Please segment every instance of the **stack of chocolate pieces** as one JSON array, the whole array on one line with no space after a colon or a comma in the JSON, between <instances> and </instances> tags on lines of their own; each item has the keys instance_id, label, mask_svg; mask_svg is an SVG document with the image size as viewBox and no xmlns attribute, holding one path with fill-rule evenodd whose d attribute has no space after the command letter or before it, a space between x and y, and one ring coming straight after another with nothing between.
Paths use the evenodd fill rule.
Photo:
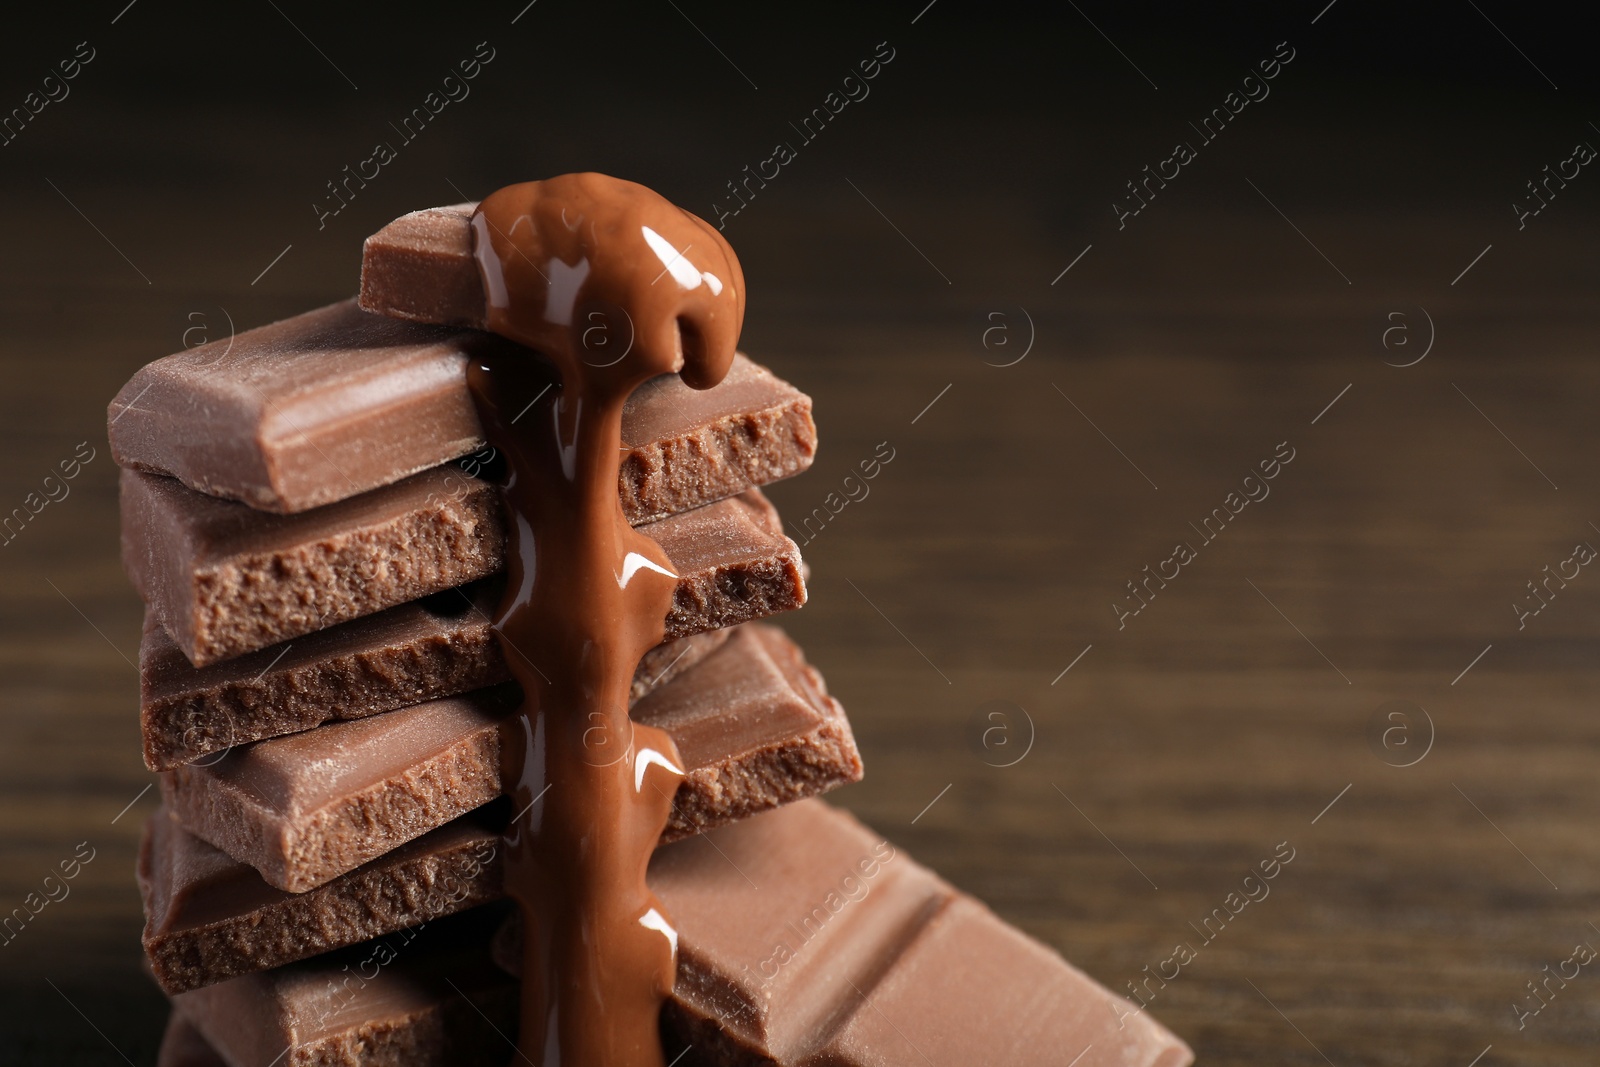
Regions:
<instances>
[{"instance_id":1,"label":"stack of chocolate pieces","mask_svg":"<svg viewBox=\"0 0 1600 1067\"><path fill-rule=\"evenodd\" d=\"M161 1063L265 1067L337 1064L506 1064L516 1051L520 924L502 897L502 834L520 815L502 793L502 728L519 697L492 625L511 533L495 480L503 459L487 446L467 385L468 361L512 343L485 331L484 293L473 255L472 204L405 215L366 241L360 297L154 361L137 373L109 407L110 440L121 470L123 561L147 608L140 663L144 759L160 776L161 806L147 822L139 866L149 970L174 1004ZM637 389L624 410L620 499L627 521L662 548L678 582L662 643L643 658L633 679L631 717L670 734L685 772L647 879L677 928L677 981L662 1018L663 1050L673 1064L1067 1063L1178 1066L1192 1059L1181 1041L816 796L863 773L846 715L792 641L763 619L805 603L805 568L759 486L806 470L817 446L809 398L741 354L721 384L697 392L671 374Z\"/></svg>"}]
</instances>

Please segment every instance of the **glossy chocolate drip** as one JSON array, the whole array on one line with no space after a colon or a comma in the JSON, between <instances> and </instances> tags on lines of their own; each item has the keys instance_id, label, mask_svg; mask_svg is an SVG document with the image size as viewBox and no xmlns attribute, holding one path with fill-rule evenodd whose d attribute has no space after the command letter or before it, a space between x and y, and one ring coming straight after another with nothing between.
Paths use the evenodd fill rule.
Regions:
<instances>
[{"instance_id":1,"label":"glossy chocolate drip","mask_svg":"<svg viewBox=\"0 0 1600 1067\"><path fill-rule=\"evenodd\" d=\"M618 501L622 409L631 391L651 378L676 371L694 388L710 388L728 372L742 320L743 276L733 252L710 226L641 186L591 173L507 187L484 200L472 218L475 252L487 300L489 329L538 352L556 366L560 388L544 391L549 374L524 352L493 352L469 365L468 380L487 438L509 461L503 490L512 529L508 588L494 627L525 698L506 726L504 778L519 815L509 830L504 881L532 934L525 940L519 1053L536 1067L660 1067L659 1011L675 980L676 933L644 881L646 864L669 816L682 765L670 736L629 720L628 687L639 658L660 641L674 586L669 561L653 541L629 527Z\"/></svg>"}]
</instances>

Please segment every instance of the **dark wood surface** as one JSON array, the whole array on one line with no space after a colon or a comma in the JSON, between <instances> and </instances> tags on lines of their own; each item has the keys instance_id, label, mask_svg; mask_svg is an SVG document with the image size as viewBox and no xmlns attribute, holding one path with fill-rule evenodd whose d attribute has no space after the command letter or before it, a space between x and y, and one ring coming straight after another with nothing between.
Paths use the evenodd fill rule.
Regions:
<instances>
[{"instance_id":1,"label":"dark wood surface","mask_svg":"<svg viewBox=\"0 0 1600 1067\"><path fill-rule=\"evenodd\" d=\"M1588 965L1520 1028L1513 1006L1583 943L1600 947L1600 853L1596 850L1600 571L1586 565L1522 628L1512 604L1583 544L1600 545L1593 193L1580 187L1521 232L1503 203L1583 126L1557 117L1431 131L1425 161L1402 159L1418 135L1374 96L1355 116L1285 105L1120 231L1102 205L1168 136L1170 121L1085 123L1081 164L1034 114L883 110L756 202L728 229L751 278L745 348L815 397L823 450L814 470L770 493L795 527L886 441L895 458L806 544L812 603L785 622L850 711L869 775L834 798L1107 985L1122 991L1188 944L1195 955L1150 1006L1210 1064L1579 1064L1600 1045L1600 979ZM135 654L141 609L117 562L115 472L104 444L104 404L138 364L182 346L192 326L216 336L348 294L363 235L393 214L546 172L592 165L652 180L677 197L715 186L732 154L696 171L639 126L630 146L587 147L575 133L524 160L475 149L496 103L448 129L322 232L303 203L372 120L343 110L321 123L264 105L239 121L199 100L163 118L103 95L62 108L5 178L0 509L9 512L84 440L96 457L0 554L0 911L9 911L86 841L95 858L0 954L0 1062L152 1063L166 1008L141 969L133 851L153 802L137 739ZM1209 543L1193 529L1286 441L1295 458ZM1112 604L1182 541L1196 556L1120 629ZM1195 929L1279 849L1295 858L1208 943ZM190 130L205 130L197 175L174 184L167 168ZM1144 88L1113 54L1095 76L1131 93Z\"/></svg>"}]
</instances>

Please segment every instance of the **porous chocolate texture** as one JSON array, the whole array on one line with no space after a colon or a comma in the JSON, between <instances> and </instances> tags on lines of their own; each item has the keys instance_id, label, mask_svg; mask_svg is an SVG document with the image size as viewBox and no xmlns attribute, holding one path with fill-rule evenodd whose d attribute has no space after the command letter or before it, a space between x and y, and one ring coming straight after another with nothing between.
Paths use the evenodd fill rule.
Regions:
<instances>
[{"instance_id":1,"label":"porous chocolate texture","mask_svg":"<svg viewBox=\"0 0 1600 1067\"><path fill-rule=\"evenodd\" d=\"M253 867L234 859L183 829L164 807L147 820L138 863L138 877L146 915L143 944L153 977L168 994L176 993L279 966L427 922L501 898L499 849L508 811L502 801L456 819L324 885L297 894L269 885Z\"/></svg>"},{"instance_id":2,"label":"porous chocolate texture","mask_svg":"<svg viewBox=\"0 0 1600 1067\"><path fill-rule=\"evenodd\" d=\"M196 667L215 663L486 577L504 567L505 526L498 490L486 483L435 468L390 486L302 514L277 516L191 490L172 479L124 469L121 478L122 556L129 577L160 625ZM663 548L680 579L664 637L674 639L798 607L806 600L798 547L781 532L781 520L759 490L753 490L639 527Z\"/></svg>"},{"instance_id":3,"label":"porous chocolate texture","mask_svg":"<svg viewBox=\"0 0 1600 1067\"><path fill-rule=\"evenodd\" d=\"M146 765L153 771L169 770L253 741L304 731L328 722L354 719L494 685L511 678L489 622L500 593L500 584L492 581L444 592L216 664L196 669L148 610L140 653L142 738ZM662 643L642 657L630 690L630 705L654 687L688 670L725 641L732 630L718 629Z\"/></svg>"}]
</instances>

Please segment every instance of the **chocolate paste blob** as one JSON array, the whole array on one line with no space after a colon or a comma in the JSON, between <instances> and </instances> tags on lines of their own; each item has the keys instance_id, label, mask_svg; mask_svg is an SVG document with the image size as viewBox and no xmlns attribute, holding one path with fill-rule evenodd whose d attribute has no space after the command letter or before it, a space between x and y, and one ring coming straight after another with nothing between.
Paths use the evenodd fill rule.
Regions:
<instances>
[{"instance_id":1,"label":"chocolate paste blob","mask_svg":"<svg viewBox=\"0 0 1600 1067\"><path fill-rule=\"evenodd\" d=\"M538 353L558 370L557 389L530 352L495 352L469 364L468 381L487 439L509 461L502 490L512 530L508 590L495 619L496 634L525 696L519 713L508 719L504 778L518 814L508 833L504 883L526 923L519 1053L537 1067L660 1067L659 1012L675 981L676 931L645 883L646 864L667 820L683 766L669 735L629 720L627 691L640 656L660 642L674 587L669 561L654 542L629 527L618 500L622 410L631 391L651 378L677 371L692 388L710 388L728 373L742 321L745 281L733 251L712 227L640 185L590 172L506 187L482 201L472 218L474 247L488 305L487 328Z\"/></svg>"}]
</instances>

